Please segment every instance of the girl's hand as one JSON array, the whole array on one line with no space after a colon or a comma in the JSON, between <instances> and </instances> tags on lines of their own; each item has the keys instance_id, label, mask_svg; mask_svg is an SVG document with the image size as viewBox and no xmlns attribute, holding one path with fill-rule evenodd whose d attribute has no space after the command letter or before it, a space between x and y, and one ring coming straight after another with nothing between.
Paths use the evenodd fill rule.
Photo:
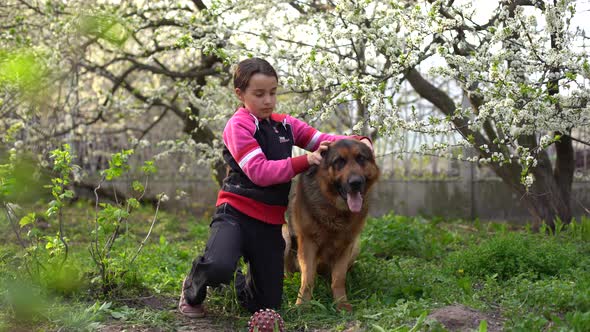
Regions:
<instances>
[{"instance_id":1,"label":"girl's hand","mask_svg":"<svg viewBox=\"0 0 590 332\"><path fill-rule=\"evenodd\" d=\"M330 141L322 141L319 146L317 150L312 153L308 153L307 155L307 159L310 166L313 165L319 165L321 162L322 158L321 153L324 151L326 151L331 143Z\"/></svg>"}]
</instances>

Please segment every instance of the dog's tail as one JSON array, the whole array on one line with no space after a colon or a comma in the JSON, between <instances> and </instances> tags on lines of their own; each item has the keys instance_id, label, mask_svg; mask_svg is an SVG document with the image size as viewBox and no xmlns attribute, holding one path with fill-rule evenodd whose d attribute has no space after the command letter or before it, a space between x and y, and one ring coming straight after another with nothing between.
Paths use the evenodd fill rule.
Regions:
<instances>
[{"instance_id":1,"label":"dog's tail","mask_svg":"<svg viewBox=\"0 0 590 332\"><path fill-rule=\"evenodd\" d=\"M287 223L282 226L282 232L283 238L285 242L284 261L285 272L288 274L291 274L299 270L299 265L297 259L297 238L293 229L291 225Z\"/></svg>"}]
</instances>

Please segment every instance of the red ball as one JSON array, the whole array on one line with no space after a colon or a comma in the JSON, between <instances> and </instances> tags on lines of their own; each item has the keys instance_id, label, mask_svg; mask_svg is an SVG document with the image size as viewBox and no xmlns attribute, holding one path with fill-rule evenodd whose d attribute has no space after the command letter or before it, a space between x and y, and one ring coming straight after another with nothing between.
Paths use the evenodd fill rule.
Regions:
<instances>
[{"instance_id":1,"label":"red ball","mask_svg":"<svg viewBox=\"0 0 590 332\"><path fill-rule=\"evenodd\" d=\"M285 332L285 328L283 319L278 313L271 309L261 309L253 314L250 319L248 326L249 326L249 332Z\"/></svg>"}]
</instances>

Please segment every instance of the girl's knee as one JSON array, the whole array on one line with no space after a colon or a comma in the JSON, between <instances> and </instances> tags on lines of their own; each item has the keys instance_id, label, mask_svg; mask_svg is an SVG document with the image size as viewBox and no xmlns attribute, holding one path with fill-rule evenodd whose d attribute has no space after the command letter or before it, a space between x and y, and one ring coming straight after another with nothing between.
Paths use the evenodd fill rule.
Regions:
<instances>
[{"instance_id":1,"label":"girl's knee","mask_svg":"<svg viewBox=\"0 0 590 332\"><path fill-rule=\"evenodd\" d=\"M235 267L233 264L229 264L224 262L219 262L217 263L212 263L207 270L207 275L209 282L210 286L215 286L219 284L229 284L233 279L235 271Z\"/></svg>"}]
</instances>

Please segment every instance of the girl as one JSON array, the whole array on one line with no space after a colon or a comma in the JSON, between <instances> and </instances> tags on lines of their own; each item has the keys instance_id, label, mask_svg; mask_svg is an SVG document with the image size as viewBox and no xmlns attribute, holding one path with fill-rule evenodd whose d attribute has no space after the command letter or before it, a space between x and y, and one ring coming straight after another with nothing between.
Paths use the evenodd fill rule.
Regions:
<instances>
[{"instance_id":1,"label":"girl","mask_svg":"<svg viewBox=\"0 0 590 332\"><path fill-rule=\"evenodd\" d=\"M206 314L203 306L207 287L230 283L235 274L235 286L240 304L253 313L262 308L280 309L283 284L283 255L285 246L280 227L284 223L292 177L321 162L321 151L326 150L329 143L342 138L357 138L372 148L370 141L366 137L329 135L320 132L307 124L288 115L273 113L276 103L276 93L278 85L278 74L268 62L259 58L251 58L238 63L233 77L235 93L242 104L227 123L223 132L224 147L223 156L229 167L229 172L218 195L216 210L211 222L209 238L203 255L194 260L190 272L184 281L178 310L187 317L202 317ZM291 157L293 145L315 152L297 157ZM236 267L240 256L248 263L248 275L244 276Z\"/></svg>"}]
</instances>

